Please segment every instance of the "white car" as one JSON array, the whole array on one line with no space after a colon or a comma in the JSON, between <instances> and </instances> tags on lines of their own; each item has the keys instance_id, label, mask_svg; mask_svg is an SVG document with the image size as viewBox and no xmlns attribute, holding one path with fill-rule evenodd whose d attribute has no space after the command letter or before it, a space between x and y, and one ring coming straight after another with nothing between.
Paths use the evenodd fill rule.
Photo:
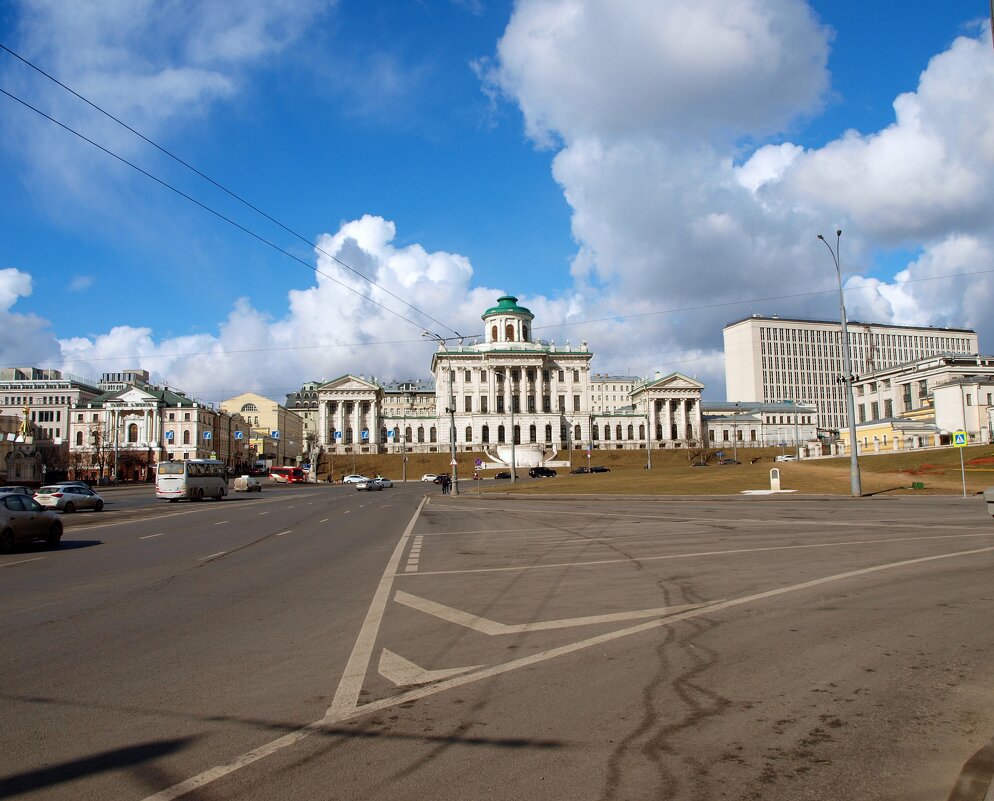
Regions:
<instances>
[{"instance_id":1,"label":"white car","mask_svg":"<svg viewBox=\"0 0 994 801\"><path fill-rule=\"evenodd\" d=\"M796 461L797 457L794 455L779 455L775 457L775 462L783 462Z\"/></svg>"},{"instance_id":2,"label":"white car","mask_svg":"<svg viewBox=\"0 0 994 801\"><path fill-rule=\"evenodd\" d=\"M357 474L351 474L344 477L342 481L343 484L354 484L371 480L364 476Z\"/></svg>"},{"instance_id":3,"label":"white car","mask_svg":"<svg viewBox=\"0 0 994 801\"><path fill-rule=\"evenodd\" d=\"M232 489L236 492L262 492L262 484L257 476L243 475L234 480Z\"/></svg>"},{"instance_id":4,"label":"white car","mask_svg":"<svg viewBox=\"0 0 994 801\"><path fill-rule=\"evenodd\" d=\"M430 483L434 482L438 475L429 473L425 474L421 477L421 482L428 482Z\"/></svg>"},{"instance_id":5,"label":"white car","mask_svg":"<svg viewBox=\"0 0 994 801\"><path fill-rule=\"evenodd\" d=\"M58 509L68 514L81 509L92 509L98 512L104 508L104 501L99 494L84 486L51 485L42 487L35 493L34 499L44 507Z\"/></svg>"},{"instance_id":6,"label":"white car","mask_svg":"<svg viewBox=\"0 0 994 801\"><path fill-rule=\"evenodd\" d=\"M384 488L393 488L393 482L388 478L378 476L374 479L378 483Z\"/></svg>"},{"instance_id":7,"label":"white car","mask_svg":"<svg viewBox=\"0 0 994 801\"><path fill-rule=\"evenodd\" d=\"M382 491L383 487L381 483L376 479L368 478L358 482L354 482L354 485L357 491Z\"/></svg>"}]
</instances>

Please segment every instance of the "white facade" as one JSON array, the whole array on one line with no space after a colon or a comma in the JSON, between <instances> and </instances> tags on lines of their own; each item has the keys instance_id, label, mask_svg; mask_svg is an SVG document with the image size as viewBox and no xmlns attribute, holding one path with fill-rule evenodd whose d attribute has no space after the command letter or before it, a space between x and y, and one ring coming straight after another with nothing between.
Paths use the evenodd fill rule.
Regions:
<instances>
[{"instance_id":1,"label":"white facade","mask_svg":"<svg viewBox=\"0 0 994 801\"><path fill-rule=\"evenodd\" d=\"M787 401L816 406L821 427L837 431L847 427L845 391L841 378L844 372L840 322L789 319L755 315L729 324L724 329L726 396L729 401L757 401L767 403ZM853 372L857 376L939 354L970 354L978 351L978 336L973 330L899 326L849 321L848 326Z\"/></svg>"},{"instance_id":2,"label":"white facade","mask_svg":"<svg viewBox=\"0 0 994 801\"><path fill-rule=\"evenodd\" d=\"M449 451L453 430L456 451L488 452L496 461L506 460L506 447L515 444L517 464L542 462L565 448L601 448L683 447L702 440L701 384L679 373L649 381L590 376L590 362L593 356L584 340L578 346L531 339L532 313L506 295L483 314L484 340L468 344L441 342L432 357L433 383L381 384L372 379L347 375L318 386L317 443L323 448L338 452Z\"/></svg>"}]
</instances>

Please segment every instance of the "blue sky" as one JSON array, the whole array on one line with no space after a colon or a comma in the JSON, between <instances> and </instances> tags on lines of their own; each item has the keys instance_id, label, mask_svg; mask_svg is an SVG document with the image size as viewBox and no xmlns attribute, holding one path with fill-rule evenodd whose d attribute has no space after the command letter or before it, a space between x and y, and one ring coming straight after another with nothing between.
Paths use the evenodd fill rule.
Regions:
<instances>
[{"instance_id":1,"label":"blue sky","mask_svg":"<svg viewBox=\"0 0 994 801\"><path fill-rule=\"evenodd\" d=\"M506 291L534 309L542 338L589 340L598 372L681 371L706 381L708 398L724 398L721 326L753 312L833 318L834 268L814 234L841 227L850 317L886 322L974 327L989 352L994 239L989 186L994 186L994 59L985 1L920 4L746 0L730 9L717 0L553 0L366 3L309 1L226 4L128 2L7 2L0 9L0 41L303 236L304 243L225 196L6 54L0 52L0 86L295 255L304 265L245 234L0 95L0 362L43 363L84 375L137 366L211 401L251 388L277 396L306 381L352 372L392 379L427 374L430 350L419 329L477 334L480 312ZM314 248L315 242L392 293L383 296ZM377 306L349 292L338 281L377 296Z\"/></svg>"}]
</instances>

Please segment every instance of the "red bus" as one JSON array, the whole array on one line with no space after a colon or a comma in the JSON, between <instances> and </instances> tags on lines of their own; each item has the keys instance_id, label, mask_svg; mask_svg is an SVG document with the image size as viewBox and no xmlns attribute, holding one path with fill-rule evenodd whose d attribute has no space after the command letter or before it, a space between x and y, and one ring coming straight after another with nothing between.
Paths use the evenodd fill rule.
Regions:
<instances>
[{"instance_id":1,"label":"red bus","mask_svg":"<svg viewBox=\"0 0 994 801\"><path fill-rule=\"evenodd\" d=\"M278 483L306 483L307 477L302 469L298 467L277 467L275 466L270 468L269 472L274 481Z\"/></svg>"}]
</instances>

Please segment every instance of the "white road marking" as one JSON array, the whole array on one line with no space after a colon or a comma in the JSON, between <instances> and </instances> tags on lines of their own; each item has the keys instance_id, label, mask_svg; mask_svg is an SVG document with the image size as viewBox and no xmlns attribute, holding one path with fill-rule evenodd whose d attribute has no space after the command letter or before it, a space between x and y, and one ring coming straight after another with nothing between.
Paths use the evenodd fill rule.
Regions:
<instances>
[{"instance_id":1,"label":"white road marking","mask_svg":"<svg viewBox=\"0 0 994 801\"><path fill-rule=\"evenodd\" d=\"M325 518L323 519L322 519L318 522L321 523L328 522L329 520L329 518Z\"/></svg>"},{"instance_id":2,"label":"white road marking","mask_svg":"<svg viewBox=\"0 0 994 801\"><path fill-rule=\"evenodd\" d=\"M37 557L33 558L27 559L1 564L0 563L0 567L7 567L19 564L36 561L43 559L43 557Z\"/></svg>"},{"instance_id":3,"label":"white road marking","mask_svg":"<svg viewBox=\"0 0 994 801\"><path fill-rule=\"evenodd\" d=\"M679 621L773 597L867 574L945 559L972 555L994 551L994 546L907 560L851 571L717 603L710 606L639 624L520 658L515 660L457 676L361 706L333 705L321 719L239 756L227 763L210 769L144 799L143 801L170 801L200 788L300 741L312 734L348 720L364 716L495 676L625 637L663 627ZM410 532L410 524L390 560L398 560ZM381 580L381 588L386 584L388 590L392 574L389 565ZM368 632L365 623L359 639L375 638L376 631ZM366 622L379 618L370 607ZM382 607L379 588L373 604ZM351 686L347 696L358 698L358 689L353 693ZM358 665L350 658L350 667L357 669ZM361 644L357 640L354 657ZM369 665L367 654L362 663ZM354 671L350 683L356 680Z\"/></svg>"},{"instance_id":4,"label":"white road marking","mask_svg":"<svg viewBox=\"0 0 994 801\"><path fill-rule=\"evenodd\" d=\"M425 502L422 500L401 537L390 559L376 590L332 703L324 717L334 717L352 712L356 709L360 692L368 667L379 626L390 596L394 576L413 529L420 515Z\"/></svg>"},{"instance_id":5,"label":"white road marking","mask_svg":"<svg viewBox=\"0 0 994 801\"><path fill-rule=\"evenodd\" d=\"M292 533L292 530L286 530L276 534L276 536L282 536L286 534Z\"/></svg>"},{"instance_id":6,"label":"white road marking","mask_svg":"<svg viewBox=\"0 0 994 801\"><path fill-rule=\"evenodd\" d=\"M408 561L405 570L406 573L417 572L419 561L423 539L423 535L419 535L414 538L414 542L408 557Z\"/></svg>"},{"instance_id":7,"label":"white road marking","mask_svg":"<svg viewBox=\"0 0 994 801\"><path fill-rule=\"evenodd\" d=\"M423 684L444 679L484 667L480 665L445 669L428 670L384 648L381 654L378 671L381 675L397 686L402 686Z\"/></svg>"},{"instance_id":8,"label":"white road marking","mask_svg":"<svg viewBox=\"0 0 994 801\"><path fill-rule=\"evenodd\" d=\"M260 517L262 515L265 515L269 513L268 511L263 511L259 513Z\"/></svg>"},{"instance_id":9,"label":"white road marking","mask_svg":"<svg viewBox=\"0 0 994 801\"><path fill-rule=\"evenodd\" d=\"M351 512L351 510L346 510L345 509L344 514L350 514Z\"/></svg>"},{"instance_id":10,"label":"white road marking","mask_svg":"<svg viewBox=\"0 0 994 801\"><path fill-rule=\"evenodd\" d=\"M225 554L227 552L217 552L217 553L207 556L199 558L198 561L205 561L210 560Z\"/></svg>"},{"instance_id":11,"label":"white road marking","mask_svg":"<svg viewBox=\"0 0 994 801\"><path fill-rule=\"evenodd\" d=\"M800 545L772 546L744 549L735 549L652 556L643 556L621 559L613 559L517 566L511 567L473 568L419 572L417 576L446 575L466 573L503 572L519 570L532 570L571 567L579 567L632 562L641 562L751 553L861 545L871 545L881 543L922 541L969 537L994 537L994 531L978 533L899 538L845 541Z\"/></svg>"},{"instance_id":12,"label":"white road marking","mask_svg":"<svg viewBox=\"0 0 994 801\"><path fill-rule=\"evenodd\" d=\"M140 537L139 539L146 539L159 537L164 535L164 531L163 533L159 533L150 535L145 535Z\"/></svg>"},{"instance_id":13,"label":"white road marking","mask_svg":"<svg viewBox=\"0 0 994 801\"><path fill-rule=\"evenodd\" d=\"M700 603L596 615L567 619L553 620L519 624L503 624L398 590L394 597L395 601L401 604L428 614L491 636L539 631L630 620L652 617L661 617L713 605L718 602Z\"/></svg>"},{"instance_id":14,"label":"white road marking","mask_svg":"<svg viewBox=\"0 0 994 801\"><path fill-rule=\"evenodd\" d=\"M220 525L225 524L229 522L228 520L224 520L222 521L218 521L213 524L215 525Z\"/></svg>"}]
</instances>

